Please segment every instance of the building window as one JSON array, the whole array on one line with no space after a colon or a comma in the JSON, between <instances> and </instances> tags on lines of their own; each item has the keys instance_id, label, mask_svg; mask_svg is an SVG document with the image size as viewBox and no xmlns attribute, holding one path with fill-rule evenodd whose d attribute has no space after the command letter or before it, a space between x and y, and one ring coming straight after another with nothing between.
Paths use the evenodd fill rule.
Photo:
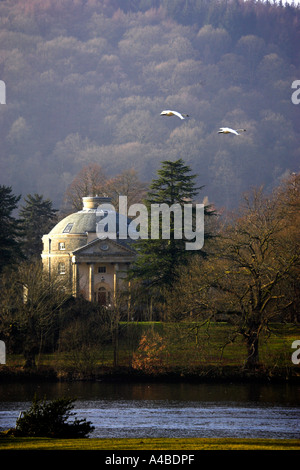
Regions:
<instances>
[{"instance_id":1,"label":"building window","mask_svg":"<svg viewBox=\"0 0 300 470\"><path fill-rule=\"evenodd\" d=\"M59 245L59 250L65 250L65 242L60 242Z\"/></svg>"},{"instance_id":2,"label":"building window","mask_svg":"<svg viewBox=\"0 0 300 470\"><path fill-rule=\"evenodd\" d=\"M64 274L66 273L65 264L66 263L61 262L59 263L58 264L58 273L60 274Z\"/></svg>"},{"instance_id":3,"label":"building window","mask_svg":"<svg viewBox=\"0 0 300 470\"><path fill-rule=\"evenodd\" d=\"M106 266L101 266L99 267L98 268L98 273L106 273Z\"/></svg>"},{"instance_id":4,"label":"building window","mask_svg":"<svg viewBox=\"0 0 300 470\"><path fill-rule=\"evenodd\" d=\"M63 231L63 233L70 233L72 229L73 225L73 223L71 223L67 224L67 225Z\"/></svg>"}]
</instances>

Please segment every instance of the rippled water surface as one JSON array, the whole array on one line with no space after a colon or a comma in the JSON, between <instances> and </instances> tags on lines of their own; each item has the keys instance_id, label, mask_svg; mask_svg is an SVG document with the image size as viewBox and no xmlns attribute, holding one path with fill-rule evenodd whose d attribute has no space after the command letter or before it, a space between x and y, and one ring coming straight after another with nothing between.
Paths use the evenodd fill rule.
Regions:
<instances>
[{"instance_id":1,"label":"rippled water surface","mask_svg":"<svg viewBox=\"0 0 300 470\"><path fill-rule=\"evenodd\" d=\"M76 397L74 412L79 419L86 418L96 428L90 437L214 437L284 438L300 438L300 386L290 385L225 384L163 384L159 383L141 384L100 383L50 384L35 385L29 384L2 384L0 390L0 429L6 429L14 426L20 412L28 409L35 392L39 398L53 399L61 396Z\"/></svg>"}]
</instances>

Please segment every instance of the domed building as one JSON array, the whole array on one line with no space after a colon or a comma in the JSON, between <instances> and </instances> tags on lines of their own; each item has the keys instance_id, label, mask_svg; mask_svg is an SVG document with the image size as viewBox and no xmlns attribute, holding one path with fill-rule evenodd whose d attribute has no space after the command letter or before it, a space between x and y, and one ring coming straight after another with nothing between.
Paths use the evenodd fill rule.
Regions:
<instances>
[{"instance_id":1,"label":"domed building","mask_svg":"<svg viewBox=\"0 0 300 470\"><path fill-rule=\"evenodd\" d=\"M129 266L134 260L136 255L130 239L123 240L118 238L118 230L121 216L116 212L114 212L116 223L116 239L104 237L99 238L99 224L103 216L110 210L99 212L99 207L110 207L110 198L96 197L83 197L83 209L64 218L46 235L42 237L43 244L42 259L44 269L49 272L49 276L58 275L65 279L75 297L81 295L88 300L97 302L102 305L107 305L111 304L118 290L125 281ZM129 220L125 219L127 226Z\"/></svg>"}]
</instances>

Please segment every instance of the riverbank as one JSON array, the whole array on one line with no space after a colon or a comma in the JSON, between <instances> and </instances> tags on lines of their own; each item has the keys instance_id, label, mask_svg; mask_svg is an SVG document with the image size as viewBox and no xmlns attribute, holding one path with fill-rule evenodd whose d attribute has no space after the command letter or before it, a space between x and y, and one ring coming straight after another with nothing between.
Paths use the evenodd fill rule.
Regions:
<instances>
[{"instance_id":1,"label":"riverbank","mask_svg":"<svg viewBox=\"0 0 300 470\"><path fill-rule=\"evenodd\" d=\"M282 383L300 383L300 366L269 368L262 366L251 370L240 367L232 366L201 366L200 368L187 372L179 368L172 368L159 373L147 373L135 370L130 367L101 367L92 373L84 374L72 369L55 370L54 368L45 366L33 369L27 369L19 367L0 365L0 382L63 382L86 381L99 381L108 382L112 381L143 382L159 381L164 382L237 382Z\"/></svg>"},{"instance_id":2,"label":"riverbank","mask_svg":"<svg viewBox=\"0 0 300 470\"><path fill-rule=\"evenodd\" d=\"M39 438L24 438L0 437L0 450L99 450L103 451L112 450L192 450L275 450L300 450L300 440L293 439L289 440L285 439L245 439L223 438L218 439L202 438L191 438L183 439L173 438L127 439L61 439Z\"/></svg>"},{"instance_id":3,"label":"riverbank","mask_svg":"<svg viewBox=\"0 0 300 470\"><path fill-rule=\"evenodd\" d=\"M297 424L299 416L299 385L263 383L182 383L154 381L150 382L131 382L126 381L94 382L76 381L78 382L38 383L24 383L2 384L0 388L2 407L1 419L3 431L14 428L20 413L29 409L30 403L35 396L41 399L54 400L60 397L76 397L73 413L79 419L87 419L95 428L89 436L81 442L73 440L69 445L66 439L55 442L51 439L36 442L38 446L42 444L59 446L63 449L65 445L79 446L77 450L84 446L83 450L93 445L92 450L129 449L154 449L167 448L180 449L182 444L184 449L196 447L200 449L213 448L212 444L223 445L228 449L239 440L238 448L249 449L254 447L255 442L260 445L264 442L268 442L268 448L277 448L276 440L282 447L285 440L290 446L291 442L299 439ZM31 440L8 435L10 449L17 448L24 443L35 446L35 440ZM0 442L0 448L5 444Z\"/></svg>"}]
</instances>

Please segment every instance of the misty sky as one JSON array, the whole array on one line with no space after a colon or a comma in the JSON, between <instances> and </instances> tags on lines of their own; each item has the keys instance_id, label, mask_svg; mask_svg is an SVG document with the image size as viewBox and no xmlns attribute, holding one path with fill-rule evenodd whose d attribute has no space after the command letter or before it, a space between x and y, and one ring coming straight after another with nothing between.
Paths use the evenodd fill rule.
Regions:
<instances>
[{"instance_id":1,"label":"misty sky","mask_svg":"<svg viewBox=\"0 0 300 470\"><path fill-rule=\"evenodd\" d=\"M283 5L287 4L286 3L290 4L299 5L300 7L300 0L283 0ZM278 2L280 0L277 0L277 4Z\"/></svg>"},{"instance_id":2,"label":"misty sky","mask_svg":"<svg viewBox=\"0 0 300 470\"><path fill-rule=\"evenodd\" d=\"M300 58L296 40L300 16L300 0L296 2L298 11L288 12L273 6L273 0L266 9L252 1L247 5L241 4L240 18L230 15L230 6L224 23L216 0L195 19L191 13L183 19L180 11L161 12L115 13L113 7L105 14L101 2L71 1L74 8L70 10L62 4L58 12L40 1L36 17L26 8L20 17L21 0L16 0L9 9L0 0L0 17L4 18L5 28L1 33L0 52L3 59L0 78L8 84L7 106L5 115L1 112L0 183L11 186L15 194L41 194L53 201L54 207L61 208L69 186L84 167L96 163L102 167L108 179L134 168L142 182L150 182L163 160L183 157L199 177L198 186L204 185L205 196L217 206L231 208L237 205L241 194L251 187L264 185L269 192L289 172L298 171L300 155L298 109L291 100L293 81L300 78ZM171 107L189 113L190 119L183 122L156 119L160 112ZM240 140L217 138L218 127L246 128L247 132ZM79 4L88 5L83 18ZM248 14L250 19L249 25L243 23ZM147 3L140 0L133 5L143 5ZM272 16L271 25L266 12Z\"/></svg>"}]
</instances>

